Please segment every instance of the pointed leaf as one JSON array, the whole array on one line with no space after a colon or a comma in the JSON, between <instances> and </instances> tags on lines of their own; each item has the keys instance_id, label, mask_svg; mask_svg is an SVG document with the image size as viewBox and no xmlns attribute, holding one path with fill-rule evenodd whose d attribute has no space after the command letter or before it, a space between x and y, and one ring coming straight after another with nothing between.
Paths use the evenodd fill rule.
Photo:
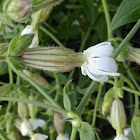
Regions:
<instances>
[{"instance_id":1,"label":"pointed leaf","mask_svg":"<svg viewBox=\"0 0 140 140\"><path fill-rule=\"evenodd\" d=\"M91 126L87 123L86 122L82 122L81 127L79 129L80 136L80 140L95 140L95 136L94 129L91 127L93 126Z\"/></svg>"},{"instance_id":2,"label":"pointed leaf","mask_svg":"<svg viewBox=\"0 0 140 140\"><path fill-rule=\"evenodd\" d=\"M63 90L63 102L64 106L67 111L71 111L71 102L68 95L66 93L67 89L69 85L72 80L70 80L65 86Z\"/></svg>"},{"instance_id":3,"label":"pointed leaf","mask_svg":"<svg viewBox=\"0 0 140 140\"><path fill-rule=\"evenodd\" d=\"M114 30L119 27L126 24L136 21L140 18L140 0L123 0L118 9L114 17L113 18L111 25L111 30Z\"/></svg>"}]
</instances>

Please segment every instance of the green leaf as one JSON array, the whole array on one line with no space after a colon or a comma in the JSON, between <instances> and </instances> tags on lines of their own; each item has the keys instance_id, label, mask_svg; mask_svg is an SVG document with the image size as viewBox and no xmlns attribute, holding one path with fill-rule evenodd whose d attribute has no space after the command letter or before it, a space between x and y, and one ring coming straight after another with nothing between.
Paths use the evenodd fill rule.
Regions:
<instances>
[{"instance_id":1,"label":"green leaf","mask_svg":"<svg viewBox=\"0 0 140 140\"><path fill-rule=\"evenodd\" d=\"M126 24L137 21L140 17L140 0L123 0L118 9L114 17L113 18L111 25L111 30L114 30L119 27Z\"/></svg>"},{"instance_id":2,"label":"green leaf","mask_svg":"<svg viewBox=\"0 0 140 140\"><path fill-rule=\"evenodd\" d=\"M26 65L25 67L24 63L20 58L16 57L8 57L7 60L8 63L11 68L11 69L16 70L22 70L26 69Z\"/></svg>"},{"instance_id":3,"label":"green leaf","mask_svg":"<svg viewBox=\"0 0 140 140\"><path fill-rule=\"evenodd\" d=\"M70 80L65 86L63 90L63 101L64 107L67 111L71 111L71 102L68 95L66 93L67 90L69 85L70 84L72 80Z\"/></svg>"},{"instance_id":4,"label":"green leaf","mask_svg":"<svg viewBox=\"0 0 140 140\"><path fill-rule=\"evenodd\" d=\"M27 34L20 36L20 32L10 43L9 50L8 49L8 54L11 56L19 56L27 47L28 49L28 47L31 43L34 36L34 34Z\"/></svg>"},{"instance_id":5,"label":"green leaf","mask_svg":"<svg viewBox=\"0 0 140 140\"><path fill-rule=\"evenodd\" d=\"M131 126L133 135L135 139L136 140L138 140L140 137L140 130L139 132L140 124L140 117L134 117L131 122Z\"/></svg>"},{"instance_id":6,"label":"green leaf","mask_svg":"<svg viewBox=\"0 0 140 140\"><path fill-rule=\"evenodd\" d=\"M10 26L13 27L13 23L12 22L8 17L6 14L0 13L0 20L2 23Z\"/></svg>"},{"instance_id":7,"label":"green leaf","mask_svg":"<svg viewBox=\"0 0 140 140\"><path fill-rule=\"evenodd\" d=\"M87 123L86 122L82 122L81 127L79 129L80 136L80 140L95 140L95 136L94 129L91 127L93 126L91 126Z\"/></svg>"},{"instance_id":8,"label":"green leaf","mask_svg":"<svg viewBox=\"0 0 140 140\"><path fill-rule=\"evenodd\" d=\"M6 63L2 61L0 61L0 75L3 75L7 73L8 71L8 67L7 63Z\"/></svg>"}]
</instances>

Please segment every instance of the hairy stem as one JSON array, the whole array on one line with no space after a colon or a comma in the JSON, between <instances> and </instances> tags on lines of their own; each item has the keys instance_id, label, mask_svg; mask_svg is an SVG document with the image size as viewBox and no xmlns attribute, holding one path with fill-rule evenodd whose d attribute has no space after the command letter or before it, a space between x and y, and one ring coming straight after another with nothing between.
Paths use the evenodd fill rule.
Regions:
<instances>
[{"instance_id":1,"label":"hairy stem","mask_svg":"<svg viewBox=\"0 0 140 140\"><path fill-rule=\"evenodd\" d=\"M77 130L79 130L75 127L72 127L72 132L70 140L75 140L76 138Z\"/></svg>"}]
</instances>

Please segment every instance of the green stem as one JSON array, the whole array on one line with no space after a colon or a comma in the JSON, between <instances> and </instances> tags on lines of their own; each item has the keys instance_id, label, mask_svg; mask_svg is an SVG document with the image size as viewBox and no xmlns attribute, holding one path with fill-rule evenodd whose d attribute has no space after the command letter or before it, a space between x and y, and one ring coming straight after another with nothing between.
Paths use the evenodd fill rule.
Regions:
<instances>
[{"instance_id":1,"label":"green stem","mask_svg":"<svg viewBox=\"0 0 140 140\"><path fill-rule=\"evenodd\" d=\"M42 102L30 100L17 98L7 97L0 97L0 101L7 101L18 102L22 102L27 104L31 104L42 107L46 109L50 109L55 111L58 112L59 112L66 116L67 112L65 110L58 107L55 107L51 105L42 103Z\"/></svg>"},{"instance_id":2,"label":"green stem","mask_svg":"<svg viewBox=\"0 0 140 140\"><path fill-rule=\"evenodd\" d=\"M132 89L130 88L128 88L124 86L120 87L124 90L129 92L140 96L140 92ZM106 81L106 82L111 84L114 85L114 82L110 80Z\"/></svg>"},{"instance_id":3,"label":"green stem","mask_svg":"<svg viewBox=\"0 0 140 140\"><path fill-rule=\"evenodd\" d=\"M57 43L59 47L61 47L65 48L63 44L50 32L45 28L42 26L40 26L39 29L40 29L49 36Z\"/></svg>"},{"instance_id":4,"label":"green stem","mask_svg":"<svg viewBox=\"0 0 140 140\"><path fill-rule=\"evenodd\" d=\"M8 67L9 73L9 80L10 84L13 84L13 75L12 71L10 67Z\"/></svg>"},{"instance_id":5,"label":"green stem","mask_svg":"<svg viewBox=\"0 0 140 140\"><path fill-rule=\"evenodd\" d=\"M87 102L89 99L91 95L94 91L95 87L97 86L97 82L95 81L93 81L90 85L86 92L79 105L76 111L76 113L80 116L81 116L85 107Z\"/></svg>"},{"instance_id":6,"label":"green stem","mask_svg":"<svg viewBox=\"0 0 140 140\"><path fill-rule=\"evenodd\" d=\"M3 140L9 140L5 134L3 133L1 129L0 130L0 138Z\"/></svg>"},{"instance_id":7,"label":"green stem","mask_svg":"<svg viewBox=\"0 0 140 140\"><path fill-rule=\"evenodd\" d=\"M97 97L94 109L94 111L92 123L92 127L94 128L95 126L96 118L97 110L99 102L101 95L103 87L102 83L99 88Z\"/></svg>"},{"instance_id":8,"label":"green stem","mask_svg":"<svg viewBox=\"0 0 140 140\"><path fill-rule=\"evenodd\" d=\"M108 33L108 40L111 40L112 36L112 33L110 29L111 19L110 21L110 16L107 4L106 0L102 0L102 2L104 9L106 20Z\"/></svg>"},{"instance_id":9,"label":"green stem","mask_svg":"<svg viewBox=\"0 0 140 140\"><path fill-rule=\"evenodd\" d=\"M6 58L6 56L1 56L0 54L0 60L5 60Z\"/></svg>"},{"instance_id":10,"label":"green stem","mask_svg":"<svg viewBox=\"0 0 140 140\"><path fill-rule=\"evenodd\" d=\"M138 95L135 94L135 107L134 116L137 116L138 115L139 105L139 99ZM127 72L129 76L139 91L140 91L140 89L139 85L133 76L130 70L128 68ZM134 87L133 89L135 89Z\"/></svg>"},{"instance_id":11,"label":"green stem","mask_svg":"<svg viewBox=\"0 0 140 140\"><path fill-rule=\"evenodd\" d=\"M60 105L55 102L51 97L51 96L48 95L44 89L37 84L25 74L21 71L16 71L18 75L25 79L26 80L38 90L50 103L56 107L62 108L60 106Z\"/></svg>"},{"instance_id":12,"label":"green stem","mask_svg":"<svg viewBox=\"0 0 140 140\"><path fill-rule=\"evenodd\" d=\"M140 86L139 85L133 76L133 75L129 69L128 68L127 72L132 81L138 90L140 91Z\"/></svg>"},{"instance_id":13,"label":"green stem","mask_svg":"<svg viewBox=\"0 0 140 140\"><path fill-rule=\"evenodd\" d=\"M72 132L70 140L75 140L76 138L76 136L78 128L74 127L72 127Z\"/></svg>"},{"instance_id":14,"label":"green stem","mask_svg":"<svg viewBox=\"0 0 140 140\"><path fill-rule=\"evenodd\" d=\"M122 50L130 40L134 35L139 28L140 26L140 18L135 25L128 34L125 38L121 43L113 54L112 57L115 58L117 57Z\"/></svg>"}]
</instances>

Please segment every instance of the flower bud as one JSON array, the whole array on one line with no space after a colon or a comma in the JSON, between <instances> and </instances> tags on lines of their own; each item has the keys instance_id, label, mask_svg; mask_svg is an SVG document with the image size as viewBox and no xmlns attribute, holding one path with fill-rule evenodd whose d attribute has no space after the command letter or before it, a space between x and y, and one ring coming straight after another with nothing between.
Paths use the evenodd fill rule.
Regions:
<instances>
[{"instance_id":1,"label":"flower bud","mask_svg":"<svg viewBox=\"0 0 140 140\"><path fill-rule=\"evenodd\" d=\"M133 135L135 139L135 140L139 140L140 136L140 130L139 132L140 126L140 117L133 117L133 118L131 122L131 126Z\"/></svg>"},{"instance_id":2,"label":"flower bud","mask_svg":"<svg viewBox=\"0 0 140 140\"><path fill-rule=\"evenodd\" d=\"M32 21L31 25L32 25L34 30L35 30L45 21L46 21L50 14L52 10L52 8L45 8L41 9L38 11L32 14Z\"/></svg>"},{"instance_id":3,"label":"flower bud","mask_svg":"<svg viewBox=\"0 0 140 140\"><path fill-rule=\"evenodd\" d=\"M134 48L132 47L128 49L128 58L130 61L134 61L135 62L139 65L140 65L140 48Z\"/></svg>"},{"instance_id":4,"label":"flower bud","mask_svg":"<svg viewBox=\"0 0 140 140\"><path fill-rule=\"evenodd\" d=\"M79 54L70 49L57 47L47 47L41 48L41 47L39 48L35 48L27 49L23 52L21 56L20 56L23 61L24 61L25 65L35 68L49 71L58 72L65 72L70 70L74 67L77 67L82 65L85 59L85 57L81 54Z\"/></svg>"},{"instance_id":5,"label":"flower bud","mask_svg":"<svg viewBox=\"0 0 140 140\"><path fill-rule=\"evenodd\" d=\"M9 45L8 43L3 43L1 44L0 45L0 55L4 54L7 50Z\"/></svg>"},{"instance_id":6,"label":"flower bud","mask_svg":"<svg viewBox=\"0 0 140 140\"><path fill-rule=\"evenodd\" d=\"M69 140L69 138L67 134L62 134L64 135L58 135L56 139L57 140Z\"/></svg>"},{"instance_id":7,"label":"flower bud","mask_svg":"<svg viewBox=\"0 0 140 140\"><path fill-rule=\"evenodd\" d=\"M30 15L32 11L32 5L30 1L28 0L12 0L9 4L7 8L7 13L10 18L14 21L17 22L22 22L20 23L24 22L27 22L28 18Z\"/></svg>"},{"instance_id":8,"label":"flower bud","mask_svg":"<svg viewBox=\"0 0 140 140\"><path fill-rule=\"evenodd\" d=\"M63 0L32 0L34 7L34 9L32 10L37 11L42 8L47 8L52 7L61 3Z\"/></svg>"},{"instance_id":9,"label":"flower bud","mask_svg":"<svg viewBox=\"0 0 140 140\"><path fill-rule=\"evenodd\" d=\"M125 128L126 124L126 117L123 104L121 100L119 99L115 99L112 104L111 113L111 120L112 126L117 132L117 134L123 134L123 129Z\"/></svg>"},{"instance_id":10,"label":"flower bud","mask_svg":"<svg viewBox=\"0 0 140 140\"><path fill-rule=\"evenodd\" d=\"M18 112L19 116L23 119L27 118L29 113L27 104L20 102L18 102Z\"/></svg>"},{"instance_id":11,"label":"flower bud","mask_svg":"<svg viewBox=\"0 0 140 140\"><path fill-rule=\"evenodd\" d=\"M114 97L114 91L112 87L111 89L109 89L106 93L104 97L104 99L102 107L102 114L104 115L109 111L113 101Z\"/></svg>"},{"instance_id":12,"label":"flower bud","mask_svg":"<svg viewBox=\"0 0 140 140\"><path fill-rule=\"evenodd\" d=\"M48 83L45 78L44 78L38 74L32 73L31 72L27 70L23 70L24 73L28 76L36 83L41 86L45 87L49 84Z\"/></svg>"},{"instance_id":13,"label":"flower bud","mask_svg":"<svg viewBox=\"0 0 140 140\"><path fill-rule=\"evenodd\" d=\"M59 135L63 134L65 124L63 123L61 123L61 121L63 118L61 114L57 112L55 112L54 115L54 125L56 130L58 134Z\"/></svg>"}]
</instances>

